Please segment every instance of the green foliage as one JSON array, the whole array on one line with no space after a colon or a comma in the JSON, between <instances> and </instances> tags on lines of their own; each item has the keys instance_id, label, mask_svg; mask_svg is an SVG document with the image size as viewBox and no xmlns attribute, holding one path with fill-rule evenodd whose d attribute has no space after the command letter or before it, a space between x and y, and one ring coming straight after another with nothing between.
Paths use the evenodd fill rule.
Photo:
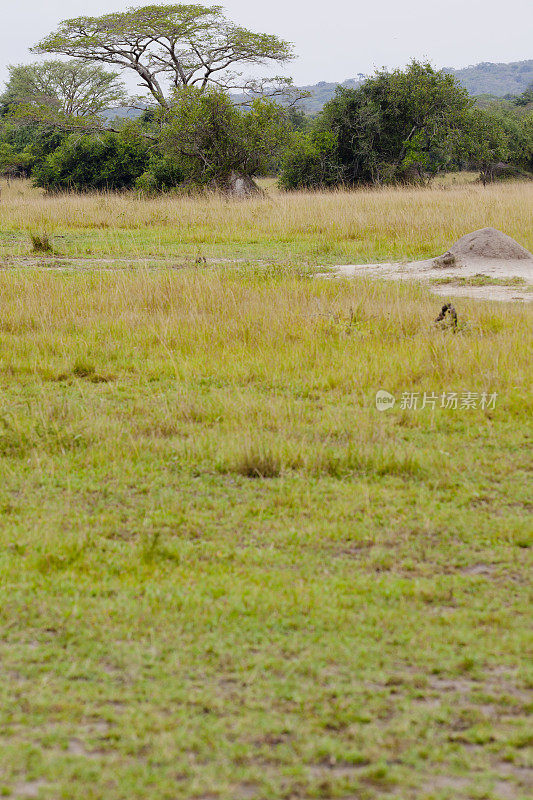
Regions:
<instances>
[{"instance_id":1,"label":"green foliage","mask_svg":"<svg viewBox=\"0 0 533 800\"><path fill-rule=\"evenodd\" d=\"M4 141L0 141L0 173L9 176L18 176L27 174L28 170L28 159L21 153L16 151L11 143Z\"/></svg>"},{"instance_id":2,"label":"green foliage","mask_svg":"<svg viewBox=\"0 0 533 800\"><path fill-rule=\"evenodd\" d=\"M30 175L35 166L41 163L64 141L66 134L52 127L37 124L25 125L16 125L10 122L4 122L0 127L0 170L9 176L26 176Z\"/></svg>"},{"instance_id":3,"label":"green foliage","mask_svg":"<svg viewBox=\"0 0 533 800\"><path fill-rule=\"evenodd\" d=\"M533 79L526 89L515 101L515 105L520 106L528 106L533 104Z\"/></svg>"},{"instance_id":4,"label":"green foliage","mask_svg":"<svg viewBox=\"0 0 533 800\"><path fill-rule=\"evenodd\" d=\"M23 153L28 155L29 160L29 164L32 171L46 160L67 138L67 133L53 126L34 124L19 128L19 132L28 140L28 144L24 148Z\"/></svg>"},{"instance_id":5,"label":"green foliage","mask_svg":"<svg viewBox=\"0 0 533 800\"><path fill-rule=\"evenodd\" d=\"M523 155L524 161L524 165L529 171L533 173L533 113L530 113L522 122L525 141L525 146Z\"/></svg>"},{"instance_id":6,"label":"green foliage","mask_svg":"<svg viewBox=\"0 0 533 800\"><path fill-rule=\"evenodd\" d=\"M225 89L236 88L253 91L263 89L263 82L243 78L234 66L244 64L285 63L293 57L291 44L273 35L252 32L227 20L221 6L171 4L167 5L149 5L99 17L84 16L62 22L56 31L43 39L33 50L40 53L58 53L82 59L116 65L135 70L142 85L160 105L166 108L168 103L161 77L168 78L174 87L193 85L203 89L213 83ZM292 82L280 78L277 82L281 92Z\"/></svg>"},{"instance_id":7,"label":"green foliage","mask_svg":"<svg viewBox=\"0 0 533 800\"><path fill-rule=\"evenodd\" d=\"M287 108L286 113L287 122L293 130L302 131L309 130L312 124L312 120L310 116L308 116L302 108L293 107Z\"/></svg>"},{"instance_id":8,"label":"green foliage","mask_svg":"<svg viewBox=\"0 0 533 800\"><path fill-rule=\"evenodd\" d=\"M38 108L43 107L70 115L84 116L97 114L106 109L126 102L126 92L116 73L109 72L99 65L84 64L76 60L63 61L52 60L39 63L9 66L9 77L4 91L0 98L0 117L15 112L19 106Z\"/></svg>"},{"instance_id":9,"label":"green foliage","mask_svg":"<svg viewBox=\"0 0 533 800\"><path fill-rule=\"evenodd\" d=\"M162 153L176 160L188 184L224 188L232 173L248 177L268 168L274 154L286 144L289 130L284 111L280 106L266 99L255 100L248 109L238 109L223 90L212 88L201 90L195 87L185 87L175 93L171 107L168 112L163 112L164 124L161 128L160 147Z\"/></svg>"},{"instance_id":10,"label":"green foliage","mask_svg":"<svg viewBox=\"0 0 533 800\"><path fill-rule=\"evenodd\" d=\"M35 185L54 191L72 189L77 191L98 190L120 190L134 186L136 179L145 172L149 161L149 145L135 124L124 125L120 133L72 134L65 139L61 145L36 166L33 173Z\"/></svg>"},{"instance_id":11,"label":"green foliage","mask_svg":"<svg viewBox=\"0 0 533 800\"><path fill-rule=\"evenodd\" d=\"M501 115L478 109L473 109L469 116L469 124L466 136L466 143L468 150L468 154L472 163L481 170L483 176L489 173L491 165L497 162L505 161L509 154L508 141L503 128Z\"/></svg>"},{"instance_id":12,"label":"green foliage","mask_svg":"<svg viewBox=\"0 0 533 800\"><path fill-rule=\"evenodd\" d=\"M450 163L456 151L470 102L465 91L452 76L436 71L429 65L413 61L406 70L382 71L355 89L339 87L335 96L325 107L316 124L317 130L332 133L337 139L335 158L337 181L347 185L389 182L403 178L407 170L417 169L419 174L425 171L434 174ZM292 164L293 159L290 154L285 162L282 185L296 183L288 176L296 171ZM295 161L302 162L301 146L294 155ZM308 182L299 181L296 185L319 185L311 178Z\"/></svg>"},{"instance_id":13,"label":"green foliage","mask_svg":"<svg viewBox=\"0 0 533 800\"><path fill-rule=\"evenodd\" d=\"M472 164L479 169L484 183L493 180L496 175L498 165L507 164L518 169L533 170L533 114L520 117L499 107L482 110L477 108L470 111L464 137L464 147Z\"/></svg>"},{"instance_id":14,"label":"green foliage","mask_svg":"<svg viewBox=\"0 0 533 800\"><path fill-rule=\"evenodd\" d=\"M511 164L526 170L533 171L533 112L521 117L510 114L502 116L501 123L507 138L508 159Z\"/></svg>"},{"instance_id":15,"label":"green foliage","mask_svg":"<svg viewBox=\"0 0 533 800\"><path fill-rule=\"evenodd\" d=\"M164 155L157 149L152 149L149 158L146 170L135 180L135 187L148 194L166 190L176 187L185 180L185 176L179 164L176 159L168 155Z\"/></svg>"},{"instance_id":16,"label":"green foliage","mask_svg":"<svg viewBox=\"0 0 533 800\"><path fill-rule=\"evenodd\" d=\"M290 148L287 149L283 160L279 184L281 188L288 190L319 187L330 187L339 183L339 170L336 158L337 146L337 139L333 133L321 130L314 130L310 132L293 135Z\"/></svg>"}]
</instances>

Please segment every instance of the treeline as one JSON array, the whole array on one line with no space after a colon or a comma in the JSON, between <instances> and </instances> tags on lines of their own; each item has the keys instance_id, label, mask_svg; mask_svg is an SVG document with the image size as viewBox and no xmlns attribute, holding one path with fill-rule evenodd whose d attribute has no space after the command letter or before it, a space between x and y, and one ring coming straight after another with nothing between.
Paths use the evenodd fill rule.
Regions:
<instances>
[{"instance_id":1,"label":"treeline","mask_svg":"<svg viewBox=\"0 0 533 800\"><path fill-rule=\"evenodd\" d=\"M530 90L510 104L477 109L454 77L434 70L431 66L414 62L406 69L379 73L356 88L339 87L335 96L314 119L294 109L286 109L267 99L257 99L244 108L235 107L225 92L211 87L202 91L190 86L175 92L167 109L146 110L138 120L117 122L117 127L94 130L92 116L86 128L76 116L71 131L67 122L27 121L10 84L0 99L0 168L6 176L30 176L34 185L51 191L138 190L149 193L185 188L208 187L231 191L230 175L246 180L245 191L253 191L252 177L259 174L277 174L280 186L287 190L404 182L426 183L443 170L478 169L484 182L503 176L533 173L533 119ZM61 98L55 98L55 110Z\"/></svg>"},{"instance_id":2,"label":"treeline","mask_svg":"<svg viewBox=\"0 0 533 800\"><path fill-rule=\"evenodd\" d=\"M339 87L334 97L316 118L307 120L303 130L293 136L283 158L280 182L284 188L289 189L399 182L427 182L439 172L462 169L478 169L484 183L500 176L533 173L533 106L530 88L513 102L478 108L453 75L436 71L430 65L412 62L407 69L378 73L356 88Z\"/></svg>"},{"instance_id":3,"label":"treeline","mask_svg":"<svg viewBox=\"0 0 533 800\"><path fill-rule=\"evenodd\" d=\"M98 132L84 131L69 132L44 123L16 124L9 121L0 124L0 163L4 176L8 178L24 177L31 178L34 186L44 188L50 192L65 191L117 191L135 188L148 191L164 191L180 185L184 178L177 161L167 157L146 138L144 121L135 122L126 122L116 131L103 130Z\"/></svg>"},{"instance_id":4,"label":"treeline","mask_svg":"<svg viewBox=\"0 0 533 800\"><path fill-rule=\"evenodd\" d=\"M39 53L57 53L64 59L10 67L9 79L0 99L0 172L8 176L27 176L47 191L139 190L147 193L208 188L243 196L255 191L254 175L277 174L281 188L296 189L428 181L442 170L478 169L484 183L504 174L527 175L533 171L533 105L530 88L514 101L478 108L455 77L414 60L405 70L381 71L358 86L341 87L315 118L296 110L300 94L288 79L254 80L242 78L241 66L248 64L285 63L294 57L291 44L273 35L252 32L227 20L220 7L179 5L149 6L108 15L67 20L34 48ZM149 97L138 100L145 110L137 120L109 122L109 108L126 103L125 86L109 65L134 72ZM240 92L241 105L234 103L235 92Z\"/></svg>"}]
</instances>

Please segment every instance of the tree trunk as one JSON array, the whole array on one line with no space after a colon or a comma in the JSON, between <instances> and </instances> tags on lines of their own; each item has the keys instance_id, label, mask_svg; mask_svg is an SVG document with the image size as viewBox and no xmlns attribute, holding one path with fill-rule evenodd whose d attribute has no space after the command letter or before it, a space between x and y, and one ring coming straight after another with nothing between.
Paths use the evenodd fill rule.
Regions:
<instances>
[{"instance_id":1,"label":"tree trunk","mask_svg":"<svg viewBox=\"0 0 533 800\"><path fill-rule=\"evenodd\" d=\"M225 178L217 180L214 185L215 189L237 199L245 199L254 196L260 195L262 191L253 180L250 176L242 174L232 170Z\"/></svg>"}]
</instances>

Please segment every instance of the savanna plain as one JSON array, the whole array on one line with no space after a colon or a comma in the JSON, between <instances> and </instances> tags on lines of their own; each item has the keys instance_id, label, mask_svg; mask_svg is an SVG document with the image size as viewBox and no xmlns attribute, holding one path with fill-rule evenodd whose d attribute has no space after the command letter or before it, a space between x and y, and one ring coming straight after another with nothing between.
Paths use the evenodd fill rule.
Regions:
<instances>
[{"instance_id":1,"label":"savanna plain","mask_svg":"<svg viewBox=\"0 0 533 800\"><path fill-rule=\"evenodd\" d=\"M533 251L533 184L446 184L430 188L321 193L276 193L237 203L216 196L147 198L136 195L42 195L20 180L0 186L0 796L49 800L206 800L343 798L353 800L525 800L532 792L531 672L531 305L459 298L457 328L434 323L443 301L418 283L316 279L315 272L330 264L425 258L444 252L457 238L480 227L497 227ZM470 392L478 398L475 407L444 407L421 398ZM379 412L374 400L380 388L396 396L395 406ZM418 396L418 408L402 407L402 393Z\"/></svg>"}]
</instances>

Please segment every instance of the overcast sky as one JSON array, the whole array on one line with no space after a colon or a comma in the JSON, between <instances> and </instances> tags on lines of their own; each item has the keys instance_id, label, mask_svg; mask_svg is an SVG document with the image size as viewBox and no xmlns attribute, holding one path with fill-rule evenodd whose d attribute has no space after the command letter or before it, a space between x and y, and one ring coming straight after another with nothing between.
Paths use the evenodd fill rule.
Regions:
<instances>
[{"instance_id":1,"label":"overcast sky","mask_svg":"<svg viewBox=\"0 0 533 800\"><path fill-rule=\"evenodd\" d=\"M321 81L341 81L361 73L368 74L382 65L391 68L404 65L413 57L431 61L435 66L463 67L483 61L507 62L533 58L533 0L394 0L369 0L365 3L354 0L266 0L260 3L255 0L219 0L233 21L259 32L274 33L294 43L297 57L287 71L299 85ZM7 64L28 62L37 58L28 51L41 37L52 31L61 20L81 15L97 15L144 4L135 0L2 0L0 23L0 82L5 81Z\"/></svg>"}]
</instances>

